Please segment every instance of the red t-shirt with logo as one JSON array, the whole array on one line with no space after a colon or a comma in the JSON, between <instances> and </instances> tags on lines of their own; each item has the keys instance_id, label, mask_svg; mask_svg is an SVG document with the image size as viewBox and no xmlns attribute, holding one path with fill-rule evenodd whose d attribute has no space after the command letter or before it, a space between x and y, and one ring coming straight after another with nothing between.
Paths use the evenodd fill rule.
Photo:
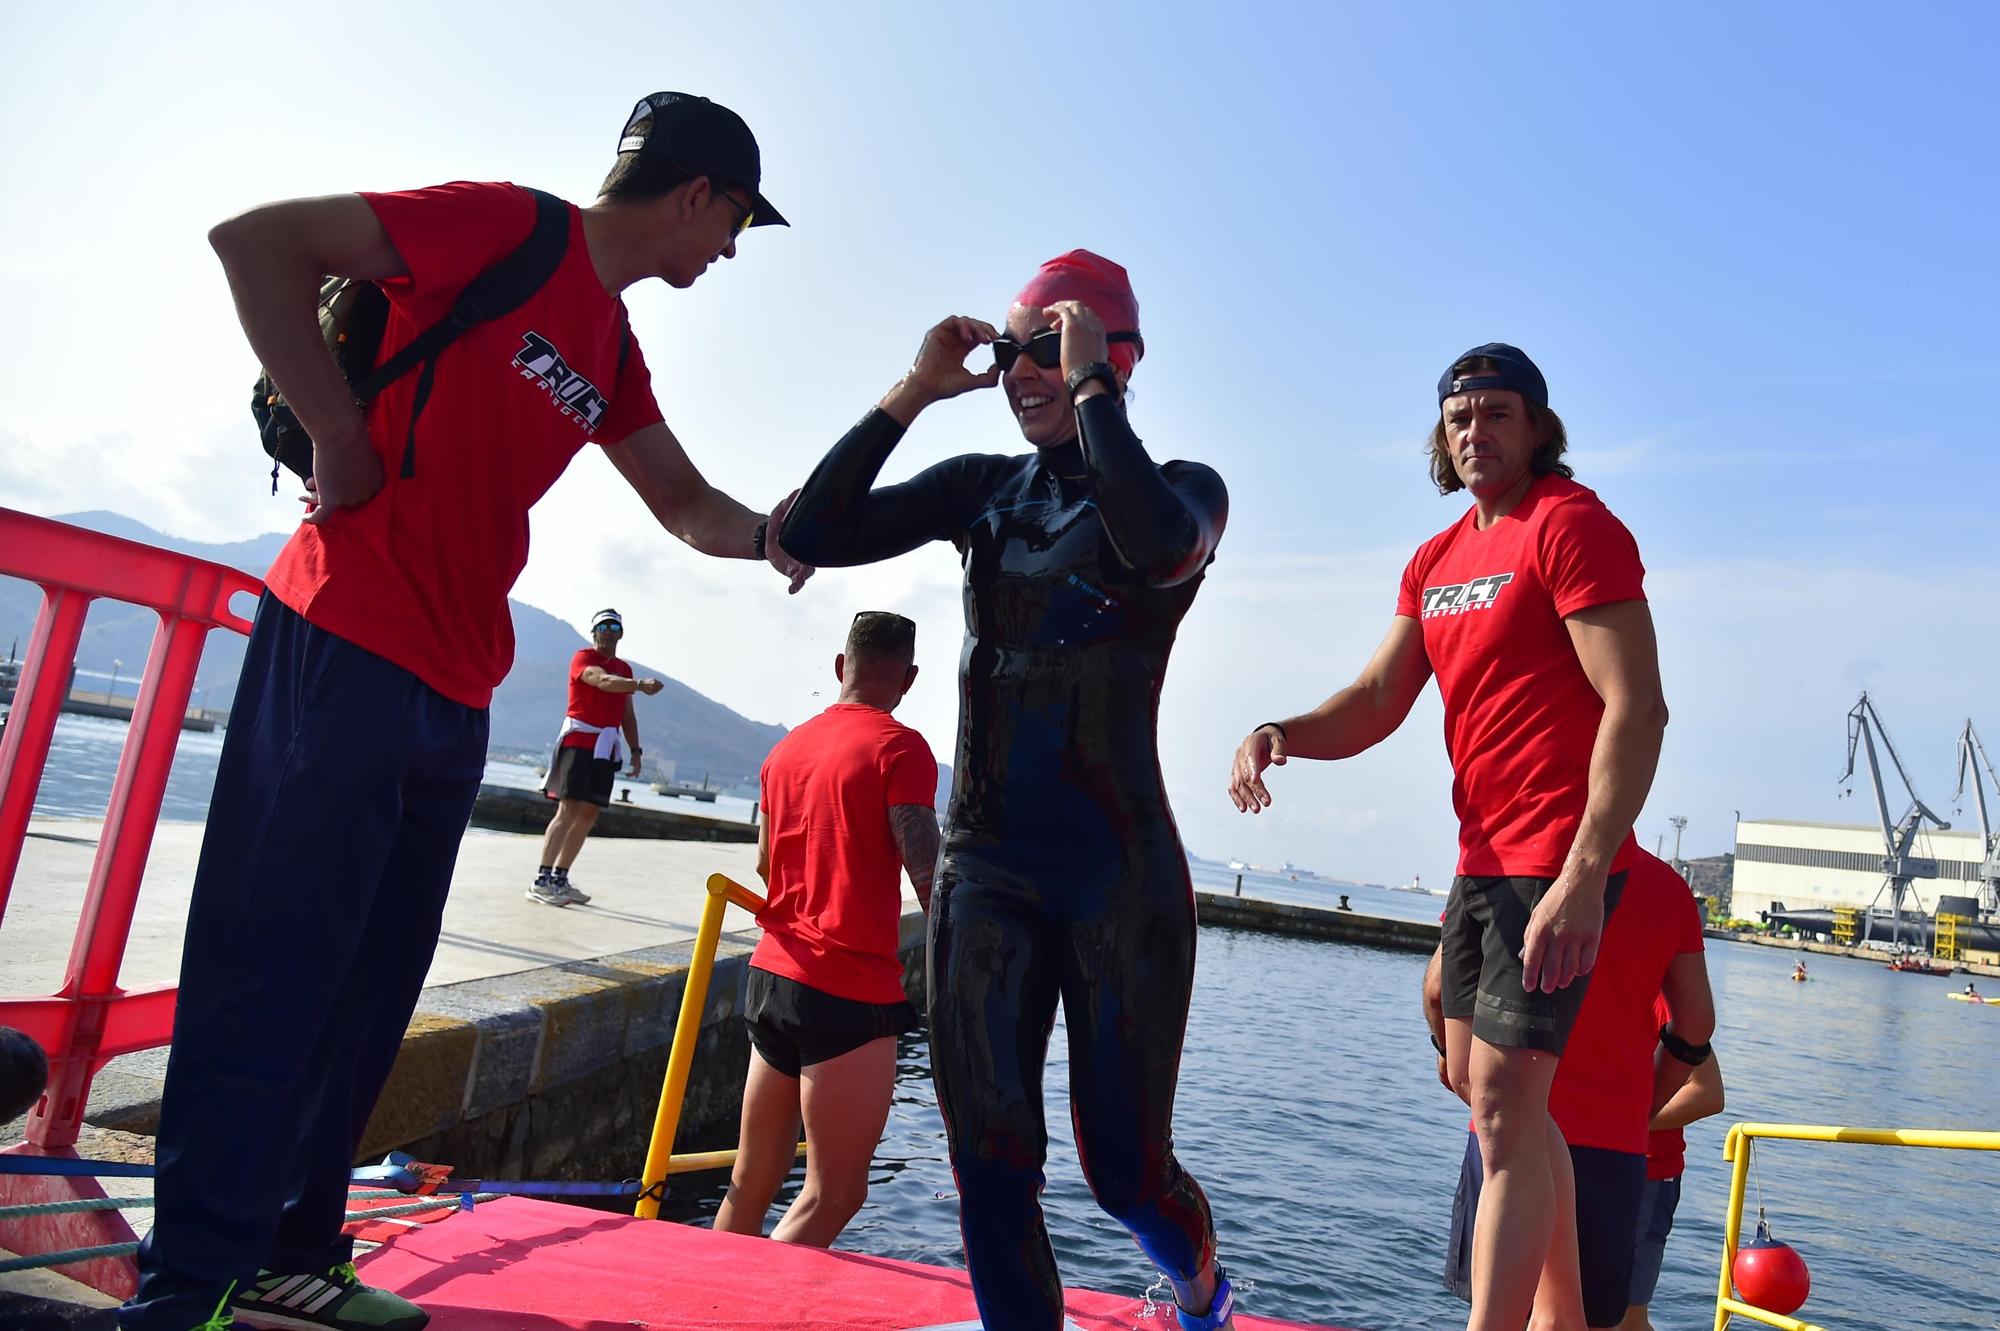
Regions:
<instances>
[{"instance_id":1,"label":"red t-shirt with logo","mask_svg":"<svg viewBox=\"0 0 2000 1331\"><path fill-rule=\"evenodd\" d=\"M622 659L600 653L590 646L574 653L569 671L567 716L602 729L614 729L622 726L631 695L611 693L582 682L582 674L593 665L612 675L633 678L632 667ZM590 749L596 745L596 735L574 730L562 738L562 746Z\"/></svg>"},{"instance_id":2,"label":"red t-shirt with logo","mask_svg":"<svg viewBox=\"0 0 2000 1331\"><path fill-rule=\"evenodd\" d=\"M1649 1128L1657 1032L1663 1020L1655 1016L1667 968L1678 954L1703 952L1701 911L1688 885L1669 864L1639 849L1631 857L1622 896L1608 918L1587 992L1550 1091L1549 1111L1570 1144L1638 1154L1648 1153Z\"/></svg>"},{"instance_id":3,"label":"red t-shirt with logo","mask_svg":"<svg viewBox=\"0 0 2000 1331\"><path fill-rule=\"evenodd\" d=\"M265 578L273 595L313 624L408 669L443 696L482 709L513 661L514 637L507 597L529 554L528 512L586 442L614 444L662 418L636 338L618 363L626 326L623 303L607 293L590 260L579 211L573 208L565 260L544 287L516 311L472 327L438 358L431 393L416 427L413 477L399 476L419 371L387 387L367 411L369 436L387 477L383 490L359 508L338 511L323 525L301 524ZM447 313L463 286L519 246L533 228L533 196L508 183L458 183L401 193L364 194L408 270L408 276L380 282L391 304L380 355L384 360Z\"/></svg>"},{"instance_id":4,"label":"red t-shirt with logo","mask_svg":"<svg viewBox=\"0 0 2000 1331\"><path fill-rule=\"evenodd\" d=\"M1553 878L1564 865L1587 802L1589 765L1603 704L1577 658L1563 619L1580 611L1609 603L1644 599L1642 565L1632 536L1588 488L1551 474L1534 481L1516 508L1482 532L1476 525L1477 509L1420 547L1404 572L1395 613L1419 620L1425 648L1443 698L1446 747L1454 770L1453 803L1461 824L1459 874ZM1621 869L1636 846L1629 834L1612 867Z\"/></svg>"},{"instance_id":5,"label":"red t-shirt with logo","mask_svg":"<svg viewBox=\"0 0 2000 1331\"><path fill-rule=\"evenodd\" d=\"M839 702L787 734L770 752L761 771L761 794L769 841L768 905L758 918L764 932L750 964L845 999L869 1003L894 1003L904 999L898 950L903 864L890 827L888 809L899 804L933 808L939 768L923 736L878 708Z\"/></svg>"},{"instance_id":6,"label":"red t-shirt with logo","mask_svg":"<svg viewBox=\"0 0 2000 1331\"><path fill-rule=\"evenodd\" d=\"M1685 1138L1683 1128L1652 1131L1649 1138L1647 1176L1649 1180L1663 1180L1681 1177L1685 1170ZM1672 1014L1663 996L1656 1000L1654 1014L1656 1029L1668 1023Z\"/></svg>"}]
</instances>

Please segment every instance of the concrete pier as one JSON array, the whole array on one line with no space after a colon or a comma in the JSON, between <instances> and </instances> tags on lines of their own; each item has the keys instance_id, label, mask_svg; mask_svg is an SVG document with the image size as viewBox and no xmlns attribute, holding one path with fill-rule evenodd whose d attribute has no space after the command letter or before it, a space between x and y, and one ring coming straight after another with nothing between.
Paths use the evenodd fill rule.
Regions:
<instances>
[{"instance_id":1,"label":"concrete pier","mask_svg":"<svg viewBox=\"0 0 2000 1331\"><path fill-rule=\"evenodd\" d=\"M610 1131L601 1162L618 1178L635 1172L645 1141L709 873L720 871L755 887L755 846L672 840L591 840L578 859L574 880L595 898L589 906L556 909L526 899L538 859L539 838L473 829L463 841L438 949L408 1037L365 1144L369 1153L421 1145L464 1167L500 1176L532 1159L539 1167L571 1150L581 1157L563 1170L573 1176L598 1154L595 1138ZM32 822L0 940L0 993L49 994L61 983L102 825L94 820L49 819ZM175 981L191 885L204 829L201 824L162 822L156 833L120 979L129 988ZM745 960L757 934L751 918L732 907L712 987L685 1121L687 1134L701 1140L717 1117L733 1123L747 1049L738 1015ZM159 1048L114 1060L97 1077L86 1119L101 1128L149 1135L156 1122L167 1051ZM911 958L921 949L920 915L904 930ZM20 1140L23 1122L0 1125L0 1141Z\"/></svg>"}]
</instances>

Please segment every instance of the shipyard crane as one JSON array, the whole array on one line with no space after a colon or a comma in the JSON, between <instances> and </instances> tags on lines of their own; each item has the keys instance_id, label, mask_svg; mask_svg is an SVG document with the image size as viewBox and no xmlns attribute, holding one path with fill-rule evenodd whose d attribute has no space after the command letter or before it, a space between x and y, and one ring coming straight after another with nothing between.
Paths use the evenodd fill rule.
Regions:
<instances>
[{"instance_id":1,"label":"shipyard crane","mask_svg":"<svg viewBox=\"0 0 2000 1331\"><path fill-rule=\"evenodd\" d=\"M1857 747L1864 749L1885 844L1885 857L1880 864L1886 881L1874 900L1879 901L1884 891L1890 896L1892 944L1899 947L1903 900L1914 878L1937 878L1940 866L1934 858L1913 857L1910 853L1926 821L1943 831L1951 825L1928 808L1919 797L1866 691L1848 715L1847 767L1839 781L1845 782L1853 776ZM1912 803L1900 820L1891 822L1874 736L1878 734ZM1872 936L1873 901L1866 915L1865 941Z\"/></svg>"},{"instance_id":2,"label":"shipyard crane","mask_svg":"<svg viewBox=\"0 0 2000 1331\"><path fill-rule=\"evenodd\" d=\"M1984 788L1978 771L1982 767L1994 785L1996 796L2000 796L2000 781L1969 718L1958 742L1958 787L1953 798L1955 802L1962 799L1969 778L1971 782L1978 819L1984 858L1981 866L1979 904L1982 912L2000 911L2000 840L1991 827Z\"/></svg>"}]
</instances>

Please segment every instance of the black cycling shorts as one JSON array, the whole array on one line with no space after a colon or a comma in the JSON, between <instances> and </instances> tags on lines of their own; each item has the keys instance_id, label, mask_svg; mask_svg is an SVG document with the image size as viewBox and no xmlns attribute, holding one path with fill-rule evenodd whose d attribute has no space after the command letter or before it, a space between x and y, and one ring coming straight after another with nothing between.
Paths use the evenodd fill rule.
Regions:
<instances>
[{"instance_id":1,"label":"black cycling shorts","mask_svg":"<svg viewBox=\"0 0 2000 1331\"><path fill-rule=\"evenodd\" d=\"M798 1078L803 1069L839 1057L877 1039L899 1035L916 1027L916 1011L906 1000L889 1004L873 1004L842 998L753 966L749 972L745 1010L751 1044L767 1063L786 1076Z\"/></svg>"}]
</instances>

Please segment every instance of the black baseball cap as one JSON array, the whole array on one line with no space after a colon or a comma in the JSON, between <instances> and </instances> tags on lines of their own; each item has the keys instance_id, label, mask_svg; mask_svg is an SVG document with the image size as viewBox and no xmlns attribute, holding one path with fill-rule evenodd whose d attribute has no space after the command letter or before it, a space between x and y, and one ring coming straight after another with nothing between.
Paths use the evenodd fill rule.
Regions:
<instances>
[{"instance_id":1,"label":"black baseball cap","mask_svg":"<svg viewBox=\"0 0 2000 1331\"><path fill-rule=\"evenodd\" d=\"M650 94L636 104L621 134L618 153L639 152L661 157L696 174L707 175L751 192L756 201L749 226L790 225L758 190L761 182L760 152L754 136L739 114L703 96L669 91Z\"/></svg>"},{"instance_id":2,"label":"black baseball cap","mask_svg":"<svg viewBox=\"0 0 2000 1331\"><path fill-rule=\"evenodd\" d=\"M1438 400L1440 404L1455 394L1493 389L1517 391L1527 402L1546 409L1548 405L1548 388L1542 372L1526 354L1510 344L1488 343L1474 348L1453 359L1438 381ZM1497 371L1465 376L1454 376L1453 367L1475 358L1488 359L1497 366Z\"/></svg>"}]
</instances>

